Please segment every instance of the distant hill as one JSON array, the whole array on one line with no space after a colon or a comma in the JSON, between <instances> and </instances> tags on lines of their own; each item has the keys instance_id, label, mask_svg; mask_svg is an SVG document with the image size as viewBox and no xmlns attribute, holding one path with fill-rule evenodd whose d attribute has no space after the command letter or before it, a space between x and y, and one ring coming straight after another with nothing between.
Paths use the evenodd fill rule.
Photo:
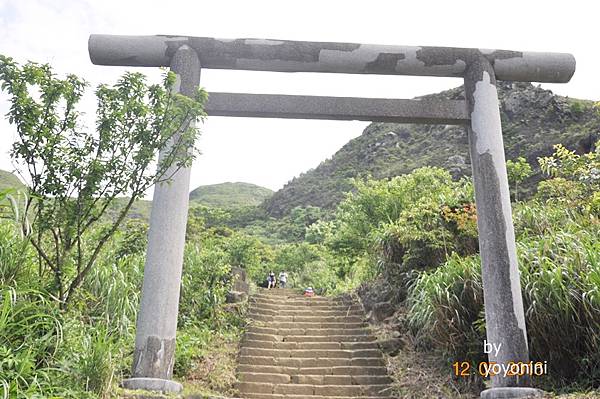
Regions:
<instances>
[{"instance_id":1,"label":"distant hill","mask_svg":"<svg viewBox=\"0 0 600 399\"><path fill-rule=\"evenodd\" d=\"M0 191L12 188L18 189L23 187L24 185L19 178L12 173L7 171L0 170Z\"/></svg>"},{"instance_id":2,"label":"distant hill","mask_svg":"<svg viewBox=\"0 0 600 399\"><path fill-rule=\"evenodd\" d=\"M329 159L323 161L315 168L294 178L262 205L272 217L280 217L289 214L294 207L316 206L332 210L352 188L349 178L369 174L376 178L386 178L407 173L421 166L439 166L450 170L454 177L471 174L471 167L468 152L468 141L465 129L461 126L372 123L364 131L362 135L350 141ZM537 166L537 157L552 154L552 144L561 143L580 152L589 152L594 142L600 138L600 116L592 108L593 102L562 97L529 83L498 82L498 86L506 159L514 159L523 155L533 167ZM464 99L464 91L461 86L441 93L425 96L450 99ZM531 178L527 187L531 190L540 175Z\"/></svg>"},{"instance_id":3,"label":"distant hill","mask_svg":"<svg viewBox=\"0 0 600 399\"><path fill-rule=\"evenodd\" d=\"M227 182L227 183L199 186L190 193L190 200L205 205L215 207L228 208L242 206L257 206L273 195L273 190L248 183L237 182L235 183Z\"/></svg>"},{"instance_id":4,"label":"distant hill","mask_svg":"<svg viewBox=\"0 0 600 399\"><path fill-rule=\"evenodd\" d=\"M190 202L213 207L230 208L242 206L257 206L273 195L273 191L267 188L248 183L243 183L239 182L233 183L228 182L219 184L199 186L190 193ZM149 220L151 205L151 201L145 200L138 200L133 205L129 213L131 218L143 219ZM20 188L25 186L16 175L6 171L0 170L0 191L10 188ZM116 214L116 210L126 203L127 198L118 198L117 203L108 210L110 215L114 217Z\"/></svg>"}]
</instances>

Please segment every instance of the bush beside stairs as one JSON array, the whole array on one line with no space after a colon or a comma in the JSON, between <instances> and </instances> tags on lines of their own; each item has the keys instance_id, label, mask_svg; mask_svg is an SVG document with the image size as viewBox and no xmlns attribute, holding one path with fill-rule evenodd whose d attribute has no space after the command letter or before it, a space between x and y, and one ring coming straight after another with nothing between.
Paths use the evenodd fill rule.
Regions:
<instances>
[{"instance_id":1,"label":"bush beside stairs","mask_svg":"<svg viewBox=\"0 0 600 399\"><path fill-rule=\"evenodd\" d=\"M263 289L249 299L249 325L242 341L239 358L237 387L243 399L272 399L317 398L337 399L348 398L389 398L391 394L391 382L382 353L375 342L376 338L366 326L362 305L348 298L305 297L292 289Z\"/></svg>"}]
</instances>

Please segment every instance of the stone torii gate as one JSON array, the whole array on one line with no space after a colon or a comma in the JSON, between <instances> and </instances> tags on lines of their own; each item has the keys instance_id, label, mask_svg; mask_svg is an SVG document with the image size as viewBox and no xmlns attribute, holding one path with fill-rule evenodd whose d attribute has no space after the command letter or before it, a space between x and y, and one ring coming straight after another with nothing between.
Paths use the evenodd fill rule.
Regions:
<instances>
[{"instance_id":1,"label":"stone torii gate","mask_svg":"<svg viewBox=\"0 0 600 399\"><path fill-rule=\"evenodd\" d=\"M464 78L466 101L427 99L414 100L224 93L211 93L205 108L208 116L223 116L381 121L403 123L429 123L463 125L467 127L478 217L478 226L484 294L487 341L502 346L498 354L489 354L489 360L506 365L512 362L529 362L529 355L517 259L497 93L496 80L567 83L575 72L575 58L569 54L459 48L423 47L251 39L233 40L176 36L132 36L90 35L89 52L92 63L101 65L148 67L169 67L179 76L179 92L191 96L199 85L200 68L275 71L460 77ZM155 189L152 207L140 313L138 317L132 377L123 382L124 387L149 390L180 391L181 385L171 380L174 358L178 305L189 194L189 169L181 169L170 184L159 184ZM485 398L514 398L537 394L526 377L496 375L492 377L492 387L480 395Z\"/></svg>"}]
</instances>

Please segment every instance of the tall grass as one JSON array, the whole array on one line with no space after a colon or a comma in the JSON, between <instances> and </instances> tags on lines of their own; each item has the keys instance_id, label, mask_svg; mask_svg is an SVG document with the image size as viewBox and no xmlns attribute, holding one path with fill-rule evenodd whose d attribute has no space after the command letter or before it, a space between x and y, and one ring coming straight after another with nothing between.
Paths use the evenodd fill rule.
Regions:
<instances>
[{"instance_id":1,"label":"tall grass","mask_svg":"<svg viewBox=\"0 0 600 399\"><path fill-rule=\"evenodd\" d=\"M142 255L129 255L119 258L115 256L115 251L110 249L102 258L96 267L91 272L87 278L83 288L84 302L88 308L85 313L89 316L103 319L109 328L109 332L125 336L129 336L134 333L142 286L144 259Z\"/></svg>"},{"instance_id":2,"label":"tall grass","mask_svg":"<svg viewBox=\"0 0 600 399\"><path fill-rule=\"evenodd\" d=\"M481 277L480 261L478 256L463 258L453 254L443 266L418 278L410 289L408 298L409 308L409 326L415 335L420 346L426 348L439 348L448 356L454 360L472 359L476 361L483 360L480 355L481 349L481 343L484 336L481 323L483 318L483 291Z\"/></svg>"},{"instance_id":3,"label":"tall grass","mask_svg":"<svg viewBox=\"0 0 600 399\"><path fill-rule=\"evenodd\" d=\"M600 229L591 229L577 232L561 232L523 240L518 244L521 264L521 275L526 311L526 317L532 357L542 360L547 360L551 371L556 378L568 380L575 378L590 380L594 384L600 384Z\"/></svg>"},{"instance_id":4,"label":"tall grass","mask_svg":"<svg viewBox=\"0 0 600 399\"><path fill-rule=\"evenodd\" d=\"M535 360L548 361L549 374L554 383L579 381L596 386L600 384L600 228L596 224L577 231L563 231L555 229L540 236L523 236L518 243L518 252L522 287L531 357ZM476 363L483 360L481 342L485 336L482 291L479 261L477 257L460 258L455 256L435 271L423 274L411 288L409 299L410 308L409 325L422 345L441 350L452 360L469 360Z\"/></svg>"},{"instance_id":5,"label":"tall grass","mask_svg":"<svg viewBox=\"0 0 600 399\"><path fill-rule=\"evenodd\" d=\"M30 398L39 397L43 394L51 394L55 392L54 380L56 373L52 366L54 357L61 346L63 334L60 315L45 293L33 289L19 290L6 285L0 287L0 398Z\"/></svg>"}]
</instances>

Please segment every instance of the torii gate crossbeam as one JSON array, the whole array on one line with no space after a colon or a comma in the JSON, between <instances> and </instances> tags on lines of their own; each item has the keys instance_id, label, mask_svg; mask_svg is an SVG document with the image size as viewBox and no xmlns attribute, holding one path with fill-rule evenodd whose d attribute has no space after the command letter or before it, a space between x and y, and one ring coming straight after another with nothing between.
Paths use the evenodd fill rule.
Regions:
<instances>
[{"instance_id":1,"label":"torii gate crossbeam","mask_svg":"<svg viewBox=\"0 0 600 399\"><path fill-rule=\"evenodd\" d=\"M426 98L410 100L220 93L212 93L206 106L208 115L258 117L382 121L386 122L454 124L467 126L475 192L484 294L487 340L502 349L489 355L489 360L507 366L511 363L528 362L529 356L502 135L496 80L567 83L575 72L575 58L570 54L458 48L397 46L253 39L222 39L176 36L132 36L90 35L89 52L93 64L150 67L168 66L179 75L179 91L190 96L199 85L200 68L277 71L460 77L464 78L466 101L444 100ZM132 378L122 382L125 387L150 390L180 391L181 385L171 380L174 357L178 304L189 193L189 169L180 169L171 184L157 184L153 200L140 313L138 317ZM492 387L480 393L482 398L514 398L540 395L541 391L531 388L528 377L497 375L492 377Z\"/></svg>"}]
</instances>

